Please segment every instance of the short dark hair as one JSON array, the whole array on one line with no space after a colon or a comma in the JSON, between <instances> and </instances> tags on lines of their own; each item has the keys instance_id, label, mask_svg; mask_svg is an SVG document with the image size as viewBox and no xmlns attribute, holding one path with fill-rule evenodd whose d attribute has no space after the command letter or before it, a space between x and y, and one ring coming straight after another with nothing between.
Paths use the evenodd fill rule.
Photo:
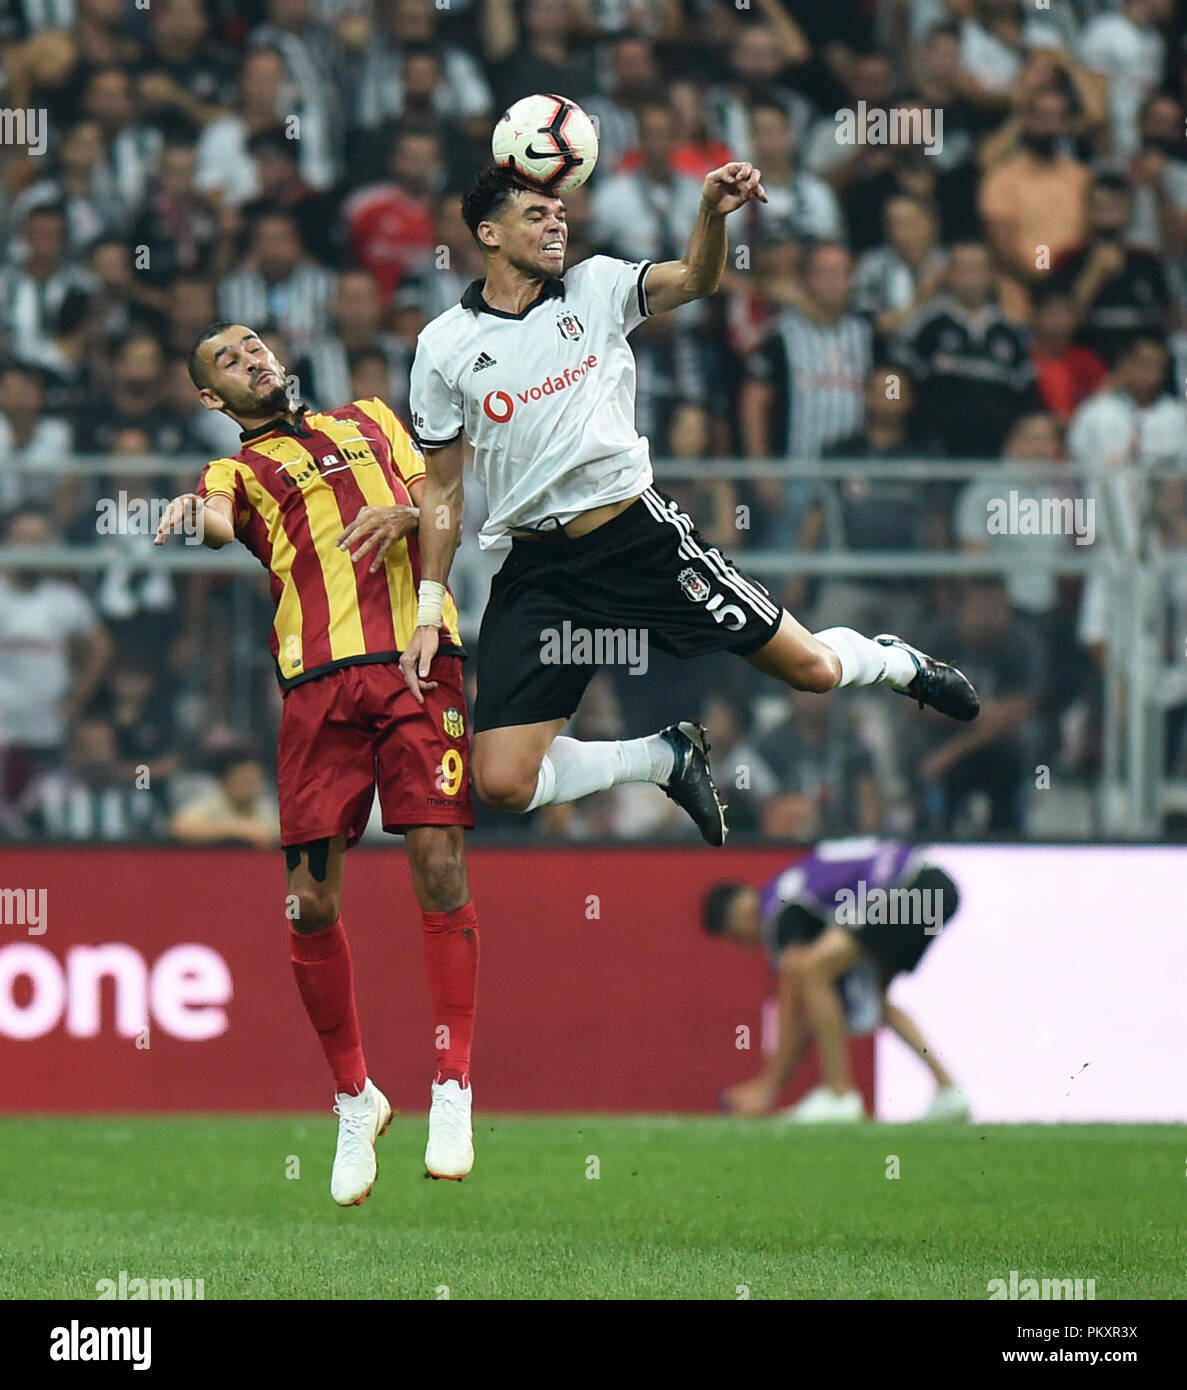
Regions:
<instances>
[{"instance_id":1,"label":"short dark hair","mask_svg":"<svg viewBox=\"0 0 1187 1390\"><path fill-rule=\"evenodd\" d=\"M701 916L704 929L710 936L723 935L731 906L740 892L744 891L746 885L736 881L723 881L711 886L703 899Z\"/></svg>"},{"instance_id":2,"label":"short dark hair","mask_svg":"<svg viewBox=\"0 0 1187 1390\"><path fill-rule=\"evenodd\" d=\"M234 325L231 321L217 321L205 328L194 343L188 355L187 366L191 381L200 390L210 386L206 368L199 355L199 350L204 343Z\"/></svg>"},{"instance_id":3,"label":"short dark hair","mask_svg":"<svg viewBox=\"0 0 1187 1390\"><path fill-rule=\"evenodd\" d=\"M537 191L506 168L490 164L479 170L463 193L461 200L462 217L474 238L478 242L477 228L482 222L497 217L504 209L515 193L522 191Z\"/></svg>"},{"instance_id":4,"label":"short dark hair","mask_svg":"<svg viewBox=\"0 0 1187 1390\"><path fill-rule=\"evenodd\" d=\"M1101 190L1128 198L1132 198L1134 190L1127 176L1115 170L1104 170L1096 173L1091 182L1091 191Z\"/></svg>"},{"instance_id":5,"label":"short dark hair","mask_svg":"<svg viewBox=\"0 0 1187 1390\"><path fill-rule=\"evenodd\" d=\"M261 763L261 758L254 747L244 742L233 742L224 746L220 746L209 753L206 760L210 771L220 782L235 768L246 763Z\"/></svg>"}]
</instances>

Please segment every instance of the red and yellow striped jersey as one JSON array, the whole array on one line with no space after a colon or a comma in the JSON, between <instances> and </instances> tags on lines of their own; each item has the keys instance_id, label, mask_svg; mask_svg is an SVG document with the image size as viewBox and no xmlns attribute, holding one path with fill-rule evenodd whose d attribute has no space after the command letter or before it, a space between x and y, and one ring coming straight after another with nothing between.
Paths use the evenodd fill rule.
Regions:
<instances>
[{"instance_id":1,"label":"red and yellow striped jersey","mask_svg":"<svg viewBox=\"0 0 1187 1390\"><path fill-rule=\"evenodd\" d=\"M197 490L202 496L223 494L233 500L235 535L268 570L276 612L270 644L284 691L345 665L397 660L415 629L420 571L415 531L387 550L385 566L372 575L370 554L354 565L348 551L335 545L339 535L363 507L410 503L408 487L426 474L423 455L393 411L376 397L327 412L301 413L295 422L288 417L240 435L245 445L235 457L214 460L204 469ZM448 595L440 635L440 651L461 651L456 605Z\"/></svg>"}]
</instances>

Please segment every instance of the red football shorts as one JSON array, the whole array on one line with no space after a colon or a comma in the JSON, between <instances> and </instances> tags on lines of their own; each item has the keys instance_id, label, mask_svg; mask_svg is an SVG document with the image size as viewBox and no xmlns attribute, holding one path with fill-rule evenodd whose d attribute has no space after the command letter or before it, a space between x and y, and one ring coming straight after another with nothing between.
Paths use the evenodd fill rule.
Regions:
<instances>
[{"instance_id":1,"label":"red football shorts","mask_svg":"<svg viewBox=\"0 0 1187 1390\"><path fill-rule=\"evenodd\" d=\"M292 688L284 697L279 740L278 778L282 845L290 846L345 834L348 847L358 841L368 821L377 788L384 830L396 833L420 825L473 825L469 769L469 742L461 657L436 656L430 676L438 685L425 693L425 705L417 703L395 662L349 665Z\"/></svg>"}]
</instances>

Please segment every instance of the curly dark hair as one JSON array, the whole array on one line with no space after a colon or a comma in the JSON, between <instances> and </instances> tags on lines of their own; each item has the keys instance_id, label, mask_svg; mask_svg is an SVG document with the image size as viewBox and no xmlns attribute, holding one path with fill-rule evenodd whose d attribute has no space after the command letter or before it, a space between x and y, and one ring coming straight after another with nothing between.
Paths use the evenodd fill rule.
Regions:
<instances>
[{"instance_id":1,"label":"curly dark hair","mask_svg":"<svg viewBox=\"0 0 1187 1390\"><path fill-rule=\"evenodd\" d=\"M463 193L461 199L462 217L477 242L477 230L480 223L497 216L517 191L540 192L505 167L489 164L479 170Z\"/></svg>"}]
</instances>

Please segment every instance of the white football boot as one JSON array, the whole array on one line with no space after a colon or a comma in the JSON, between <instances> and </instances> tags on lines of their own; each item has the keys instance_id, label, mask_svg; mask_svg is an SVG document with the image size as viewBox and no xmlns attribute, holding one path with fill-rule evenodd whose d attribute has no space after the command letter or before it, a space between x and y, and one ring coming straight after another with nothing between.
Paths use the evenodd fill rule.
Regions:
<instances>
[{"instance_id":1,"label":"white football boot","mask_svg":"<svg viewBox=\"0 0 1187 1390\"><path fill-rule=\"evenodd\" d=\"M967 1121L971 1112L971 1096L961 1087L955 1084L945 1087L937 1087L929 1108L921 1118L925 1121Z\"/></svg>"},{"instance_id":2,"label":"white football boot","mask_svg":"<svg viewBox=\"0 0 1187 1390\"><path fill-rule=\"evenodd\" d=\"M474 1159L471 1117L472 1105L472 1087L462 1088L456 1080L449 1079L442 1083L432 1082L432 1100L429 1115L429 1132L425 1155L426 1174L431 1178L460 1181L470 1173Z\"/></svg>"},{"instance_id":3,"label":"white football boot","mask_svg":"<svg viewBox=\"0 0 1187 1390\"><path fill-rule=\"evenodd\" d=\"M855 1089L838 1096L826 1086L820 1086L811 1091L795 1105L779 1112L779 1119L788 1123L844 1123L861 1121L864 1117L864 1106L861 1094Z\"/></svg>"},{"instance_id":4,"label":"white football boot","mask_svg":"<svg viewBox=\"0 0 1187 1390\"><path fill-rule=\"evenodd\" d=\"M357 1096L344 1093L337 1093L334 1109L339 1118L339 1132L331 1179L331 1194L334 1201L341 1206L359 1206L369 1194L377 1175L377 1162L374 1149L375 1140L386 1132L392 1117L392 1108L384 1095L368 1078L361 1093Z\"/></svg>"}]
</instances>

